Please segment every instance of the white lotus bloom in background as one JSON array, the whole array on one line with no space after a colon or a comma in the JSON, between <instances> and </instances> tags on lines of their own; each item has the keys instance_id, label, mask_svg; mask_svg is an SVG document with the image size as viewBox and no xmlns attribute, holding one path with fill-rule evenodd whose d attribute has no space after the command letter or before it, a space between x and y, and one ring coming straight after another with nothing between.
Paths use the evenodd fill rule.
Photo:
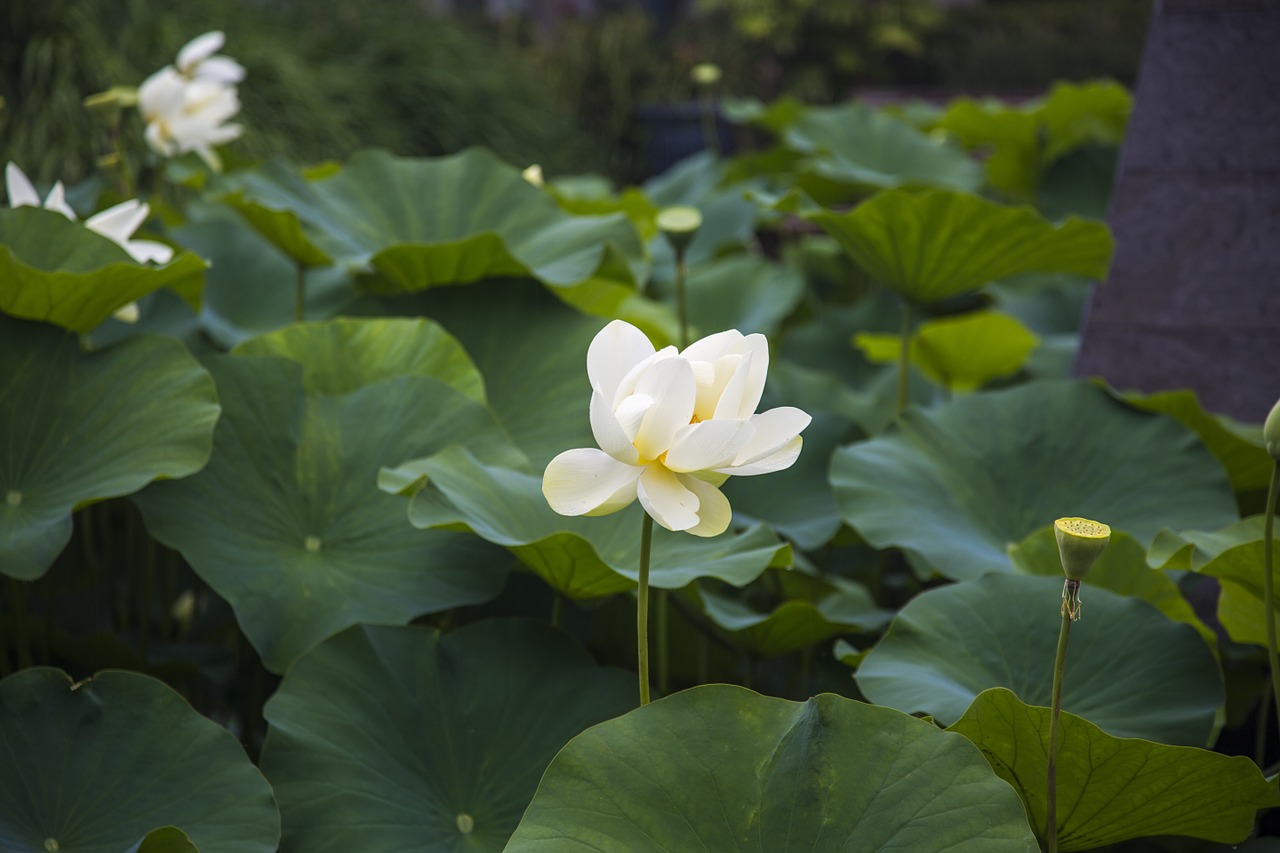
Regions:
<instances>
[{"instance_id":1,"label":"white lotus bloom in background","mask_svg":"<svg viewBox=\"0 0 1280 853\"><path fill-rule=\"evenodd\" d=\"M84 222L85 227L113 241L127 252L138 264L153 261L162 264L172 259L173 249L168 245L154 241L131 239L133 234L149 216L149 205L135 199L116 205L91 217ZM6 187L10 206L14 208L25 206L41 206L38 194L30 180L16 164L9 162L6 167ZM75 213L66 202L62 183L57 182L43 203L43 207L58 212L73 222L78 221Z\"/></svg>"},{"instance_id":2,"label":"white lotus bloom in background","mask_svg":"<svg viewBox=\"0 0 1280 853\"><path fill-rule=\"evenodd\" d=\"M697 341L680 353L672 346L657 352L642 331L617 319L596 335L588 350L587 364L592 390L590 420L598 447L566 450L550 462L543 476L543 493L554 511L564 515L603 515L620 510L638 498L647 513L665 528L707 537L724 532L731 521L732 509L718 487L730 475L758 475L792 466L801 451L801 432L812 418L799 409L785 406L757 414L768 366L768 344L763 335L725 331Z\"/></svg>"},{"instance_id":3,"label":"white lotus bloom in background","mask_svg":"<svg viewBox=\"0 0 1280 853\"><path fill-rule=\"evenodd\" d=\"M231 58L215 54L225 43L225 34L220 31L212 31L195 37L180 49L175 64L177 71L189 79L201 79L224 84L237 84L244 79L246 72L243 66Z\"/></svg>"},{"instance_id":4,"label":"white lotus bloom in background","mask_svg":"<svg viewBox=\"0 0 1280 853\"><path fill-rule=\"evenodd\" d=\"M77 218L73 210L65 201L65 192L62 182L56 182L48 195L42 203L34 186L27 176L16 164L9 162L6 167L5 174L7 196L11 208L26 206L42 207L59 213L74 222Z\"/></svg>"},{"instance_id":5,"label":"white lotus bloom in background","mask_svg":"<svg viewBox=\"0 0 1280 853\"><path fill-rule=\"evenodd\" d=\"M222 32L210 32L192 40L179 52L177 66L166 66L147 78L138 89L138 107L147 124L145 136L150 148L167 158L194 150L214 171L220 171L221 163L213 148L238 138L243 132L241 125L228 123L241 109L235 84L244 78L244 68L229 58L214 54L224 43Z\"/></svg>"}]
</instances>

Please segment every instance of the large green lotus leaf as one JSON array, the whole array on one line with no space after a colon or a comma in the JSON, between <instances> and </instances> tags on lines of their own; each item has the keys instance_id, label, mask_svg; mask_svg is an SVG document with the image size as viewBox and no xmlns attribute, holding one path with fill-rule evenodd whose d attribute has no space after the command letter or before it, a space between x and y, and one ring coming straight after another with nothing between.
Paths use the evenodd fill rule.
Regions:
<instances>
[{"instance_id":1,"label":"large green lotus leaf","mask_svg":"<svg viewBox=\"0 0 1280 853\"><path fill-rule=\"evenodd\" d=\"M735 327L744 334L757 333L773 336L799 303L804 293L804 280L795 268L748 255L738 255L700 265L691 271L686 283L686 297L690 325L708 334Z\"/></svg>"},{"instance_id":2,"label":"large green lotus leaf","mask_svg":"<svg viewBox=\"0 0 1280 853\"><path fill-rule=\"evenodd\" d=\"M1108 545L1086 576L1088 585L1146 601L1171 620L1187 624L1196 629L1212 649L1217 648L1217 635L1201 621L1175 582L1164 573L1147 567L1145 547L1126 532L1114 530ZM1046 526L1009 549L1009 556L1015 570L1027 574L1061 578L1063 570L1053 526Z\"/></svg>"},{"instance_id":3,"label":"large green lotus leaf","mask_svg":"<svg viewBox=\"0 0 1280 853\"><path fill-rule=\"evenodd\" d=\"M1273 463L1265 448L1260 425L1243 425L1228 417L1209 413L1201 406L1195 392L1191 390L1176 390L1145 395L1138 392L1112 392L1117 398L1138 409L1163 413L1175 418L1197 434L1205 445L1219 460L1229 475L1232 489L1239 493L1264 494L1260 503L1265 502L1265 491L1268 486Z\"/></svg>"},{"instance_id":4,"label":"large green lotus leaf","mask_svg":"<svg viewBox=\"0 0 1280 853\"><path fill-rule=\"evenodd\" d=\"M845 213L822 213L809 217L832 236L875 279L914 303L930 303L976 290L989 282L1031 272L1064 272L1102 279L1106 274L1114 245L1108 227L1100 222L1071 218L1054 225L1027 206L1009 207L968 193L939 190L918 192L902 189L886 191Z\"/></svg>"},{"instance_id":5,"label":"large green lotus leaf","mask_svg":"<svg viewBox=\"0 0 1280 853\"><path fill-rule=\"evenodd\" d=\"M1088 382L1044 381L996 392L960 398L931 410L910 409L883 435L835 452L831 475L842 516L876 547L900 547L943 576L958 580L972 578L1007 564L1006 548L1061 516L1082 516L1100 520L1148 544L1162 527L1220 526L1236 518L1235 502L1223 469L1191 432L1170 418L1132 410Z\"/></svg>"},{"instance_id":6,"label":"large green lotus leaf","mask_svg":"<svg viewBox=\"0 0 1280 853\"><path fill-rule=\"evenodd\" d=\"M568 446L588 446L594 442L588 419L582 416L590 391L585 370L585 353L603 322L574 311L529 280L484 282L469 288L438 288L408 297L382 300L369 308L379 313L400 310L431 317L459 340L483 376L489 404L515 442L538 471Z\"/></svg>"},{"instance_id":7,"label":"large green lotus leaf","mask_svg":"<svg viewBox=\"0 0 1280 853\"><path fill-rule=\"evenodd\" d=\"M802 453L792 466L764 477L739 477L728 480L722 488L740 520L762 520L803 549L813 551L824 545L834 537L842 523L828 475L832 453L856 432L845 416L818 410L804 433ZM810 409L798 400L805 411Z\"/></svg>"},{"instance_id":8,"label":"large green lotus leaf","mask_svg":"<svg viewBox=\"0 0 1280 853\"><path fill-rule=\"evenodd\" d=\"M1280 805L1280 795L1252 761L1242 756L1228 756L1193 747L1164 745L1140 739L1114 737L1080 716L1064 711L1060 716L1057 780L1058 849L1063 851L1092 850L1133 838L1158 835L1188 836L1224 843L1241 843L1253 829L1258 810ZM1043 835L1046 822L1047 747L1051 709L1029 706L1008 690L996 688L980 693L963 717L947 730L969 737L985 754L997 774L1018 791L1038 832Z\"/></svg>"},{"instance_id":9,"label":"large green lotus leaf","mask_svg":"<svg viewBox=\"0 0 1280 853\"><path fill-rule=\"evenodd\" d=\"M404 622L424 613L485 601L498 592L508 569L503 554L470 536L439 531L419 531L404 523L402 502L376 489L379 466L455 444L466 444L488 458L512 459L505 436L486 408L437 379L406 374L378 382L341 396L305 395L302 366L280 358L224 356L208 360L225 411L214 436L214 453L209 465L195 478L156 484L134 498L154 538L182 553L195 571L234 608L239 624L270 670L279 672L327 636L359 622Z\"/></svg>"},{"instance_id":10,"label":"large green lotus leaf","mask_svg":"<svg viewBox=\"0 0 1280 853\"><path fill-rule=\"evenodd\" d=\"M235 349L236 355L281 357L304 365L303 383L306 394L339 395L350 393L371 384L400 376L422 376L438 380L478 403L485 403L484 381L462 345L437 324L423 319L360 319L338 318L322 323L296 324L276 332L247 341Z\"/></svg>"},{"instance_id":11,"label":"large green lotus leaf","mask_svg":"<svg viewBox=\"0 0 1280 853\"><path fill-rule=\"evenodd\" d=\"M5 771L0 774L0 848L10 853L123 853L158 826L179 826L203 853L273 853L280 839L280 820L270 787L229 731L196 713L180 695L153 677L126 671L106 671L76 685L60 669L28 668L0 681L0 754L5 755Z\"/></svg>"},{"instance_id":12,"label":"large green lotus leaf","mask_svg":"<svg viewBox=\"0 0 1280 853\"><path fill-rule=\"evenodd\" d=\"M954 392L963 393L970 392L995 379L1017 373L1040 340L1015 318L995 311L979 311L968 314L931 320L918 325L912 334L908 356L911 363L932 381ZM902 344L900 335L864 333L855 336L854 342L869 360L876 363L895 363L899 358Z\"/></svg>"},{"instance_id":13,"label":"large green lotus leaf","mask_svg":"<svg viewBox=\"0 0 1280 853\"><path fill-rule=\"evenodd\" d=\"M383 471L378 481L385 491L413 495L408 507L409 521L421 528L465 526L486 540L507 547L526 565L560 593L578 600L630 591L638 578L639 543L643 511L638 504L604 517L563 517L552 511L541 492L541 476L483 463L460 447ZM749 583L769 567L790 565L791 553L764 525L758 524L734 534L705 539L654 527L650 582L655 588L678 589L699 578L716 578L739 587Z\"/></svg>"},{"instance_id":14,"label":"large green lotus leaf","mask_svg":"<svg viewBox=\"0 0 1280 853\"><path fill-rule=\"evenodd\" d=\"M478 622L444 635L429 628L356 626L318 646L291 669L264 711L270 727L261 765L280 799L285 848L323 853L358 850L501 851L537 788L540 777L558 750L582 730L636 707L635 674L598 666L575 642L549 626L526 620Z\"/></svg>"},{"instance_id":15,"label":"large green lotus leaf","mask_svg":"<svg viewBox=\"0 0 1280 853\"><path fill-rule=\"evenodd\" d=\"M785 145L811 156L803 168L823 179L854 188L883 188L905 186L935 186L974 191L982 182L982 169L962 151L946 143L931 138L907 124L864 105L856 103L838 107L820 107L807 110L784 130L782 135Z\"/></svg>"},{"instance_id":16,"label":"large green lotus leaf","mask_svg":"<svg viewBox=\"0 0 1280 853\"><path fill-rule=\"evenodd\" d=\"M1192 571L1198 571L1208 563L1228 550L1240 545L1263 539L1265 516L1258 515L1236 521L1217 530L1211 531L1193 529L1177 531L1163 530L1157 535L1150 548L1147 557L1148 564L1155 568Z\"/></svg>"},{"instance_id":17,"label":"large green lotus leaf","mask_svg":"<svg viewBox=\"0 0 1280 853\"><path fill-rule=\"evenodd\" d=\"M1218 618L1233 641L1267 646L1266 616L1263 583L1265 539L1260 531L1256 539L1225 549L1196 570L1201 573L1217 578L1221 586L1217 612ZM1273 530L1271 571L1274 579L1280 559L1280 538ZM1273 600L1280 604L1280 596L1273 595Z\"/></svg>"},{"instance_id":18,"label":"large green lotus leaf","mask_svg":"<svg viewBox=\"0 0 1280 853\"><path fill-rule=\"evenodd\" d=\"M197 294L203 282L205 262L190 252L178 252L168 264L155 266L137 263L116 243L53 211L27 206L14 209L0 208L0 312L17 317L48 322L77 333L86 333L108 319L117 310L163 287Z\"/></svg>"},{"instance_id":19,"label":"large green lotus leaf","mask_svg":"<svg viewBox=\"0 0 1280 853\"><path fill-rule=\"evenodd\" d=\"M1038 849L1017 795L997 777L971 742L894 711L826 694L801 703L761 696L738 686L708 685L674 694L574 737L552 762L507 849L513 853L595 851L870 851L1033 851Z\"/></svg>"},{"instance_id":20,"label":"large green lotus leaf","mask_svg":"<svg viewBox=\"0 0 1280 853\"><path fill-rule=\"evenodd\" d=\"M228 200L241 210L253 210L251 221L277 246L289 250L301 261L319 261L321 256L368 275L367 285L383 292L407 292L444 284L468 283L491 277L529 275L557 288L581 285L598 278L630 287L645 276L644 252L635 229L624 213L600 217L573 216L560 209L555 200L523 179L519 171L479 148L437 159L397 158L384 151L361 151L343 167L316 180L308 180L278 162L235 177Z\"/></svg>"},{"instance_id":21,"label":"large green lotus leaf","mask_svg":"<svg viewBox=\"0 0 1280 853\"><path fill-rule=\"evenodd\" d=\"M1123 139L1133 99L1123 87L1113 81L1097 81L1080 84L1057 83L1046 98L1022 106L1011 107L1002 102L961 99L952 102L937 123L937 127L955 135L968 147L989 149L985 164L990 185L1005 191L1026 196L1035 190L1048 166L1068 152L1087 144L1118 146Z\"/></svg>"},{"instance_id":22,"label":"large green lotus leaf","mask_svg":"<svg viewBox=\"0 0 1280 853\"><path fill-rule=\"evenodd\" d=\"M959 719L975 696L990 687L1008 687L1030 704L1051 705L1052 675L1061 621L1059 611L1063 582L1058 578L998 574L927 591L908 602L857 671L857 683L869 700L904 711L928 713L944 725ZM1086 578L1083 590L1083 617L1071 629L1062 690L1062 705L1118 737L1141 737L1162 742L1202 746L1208 742L1224 700L1222 675L1211 649L1192 627L1170 621L1147 603L1090 586Z\"/></svg>"},{"instance_id":23,"label":"large green lotus leaf","mask_svg":"<svg viewBox=\"0 0 1280 853\"><path fill-rule=\"evenodd\" d=\"M174 230L175 237L211 261L200 313L200 322L204 332L226 350L248 338L291 324L296 320L296 266L231 210L211 204L197 204L190 207L191 221ZM305 272L305 316L312 320L325 318L344 311L358 295L353 276L341 268L311 269Z\"/></svg>"},{"instance_id":24,"label":"large green lotus leaf","mask_svg":"<svg viewBox=\"0 0 1280 853\"><path fill-rule=\"evenodd\" d=\"M814 585L826 588L812 600L795 598L785 601L767 613L761 613L739 599L707 589L694 589L691 593L697 600L703 613L716 625L728 633L736 646L758 657L769 658L793 653L841 635L874 633L887 624L892 614L878 607L867 588L854 582L833 577Z\"/></svg>"},{"instance_id":25,"label":"large green lotus leaf","mask_svg":"<svg viewBox=\"0 0 1280 853\"><path fill-rule=\"evenodd\" d=\"M28 581L43 576L72 535L72 510L87 503L133 493L157 478L182 478L199 470L208 462L219 408L213 381L178 341L145 335L96 352L82 352L76 335L46 325L0 316L0 505L0 573Z\"/></svg>"}]
</instances>

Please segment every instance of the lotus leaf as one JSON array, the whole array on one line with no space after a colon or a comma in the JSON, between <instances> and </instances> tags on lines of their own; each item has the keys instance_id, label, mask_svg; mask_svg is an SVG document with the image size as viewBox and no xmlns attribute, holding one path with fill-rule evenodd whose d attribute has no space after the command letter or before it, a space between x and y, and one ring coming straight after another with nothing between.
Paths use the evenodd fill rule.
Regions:
<instances>
[{"instance_id":1,"label":"lotus leaf","mask_svg":"<svg viewBox=\"0 0 1280 853\"><path fill-rule=\"evenodd\" d=\"M513 853L595 851L733 850L767 852L791 850L1024 851L1038 850L1021 805L968 741L897 712L826 694L802 703L767 697L729 685L708 685L684 691L597 726L574 738L553 760L507 849Z\"/></svg>"},{"instance_id":2,"label":"lotus leaf","mask_svg":"<svg viewBox=\"0 0 1280 853\"><path fill-rule=\"evenodd\" d=\"M1095 849L1133 838L1157 835L1182 835L1224 843L1241 843L1252 831L1258 810L1280 805L1280 794L1249 759L1185 746L1171 746L1138 739L1113 737L1083 717L1063 711L1060 718L1060 744L1057 762L1059 851ZM947 730L969 737L985 754L996 772L1014 787L1022 798L1037 830L1043 835L1046 809L1046 766L1050 708L1029 706L1007 689L995 688L980 693L961 719Z\"/></svg>"}]
</instances>

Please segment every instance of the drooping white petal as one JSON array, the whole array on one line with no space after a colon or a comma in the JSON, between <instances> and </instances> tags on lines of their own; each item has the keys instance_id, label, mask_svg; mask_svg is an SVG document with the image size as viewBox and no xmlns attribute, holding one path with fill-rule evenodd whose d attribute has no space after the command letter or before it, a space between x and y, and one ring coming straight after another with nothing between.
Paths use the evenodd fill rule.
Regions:
<instances>
[{"instance_id":1,"label":"drooping white petal","mask_svg":"<svg viewBox=\"0 0 1280 853\"><path fill-rule=\"evenodd\" d=\"M73 222L78 220L74 211L65 200L65 190L61 181L57 181L43 203L44 208L61 214L66 218Z\"/></svg>"},{"instance_id":2,"label":"drooping white petal","mask_svg":"<svg viewBox=\"0 0 1280 853\"><path fill-rule=\"evenodd\" d=\"M681 482L675 474L658 463L653 463L644 468L638 482L637 494L645 511L666 529L677 531L689 530L700 522L697 513L699 506L699 497Z\"/></svg>"},{"instance_id":3,"label":"drooping white petal","mask_svg":"<svg viewBox=\"0 0 1280 853\"><path fill-rule=\"evenodd\" d=\"M755 428L755 433L750 440L741 450L734 464L739 465L750 464L773 454L788 444L808 426L812 419L810 415L802 410L794 407L778 407L752 416L750 420Z\"/></svg>"},{"instance_id":4,"label":"drooping white petal","mask_svg":"<svg viewBox=\"0 0 1280 853\"><path fill-rule=\"evenodd\" d=\"M635 392L652 398L655 402L644 415L633 442L643 460L653 460L668 450L677 430L691 422L696 394L692 368L683 358L671 357L653 363L638 379Z\"/></svg>"},{"instance_id":5,"label":"drooping white petal","mask_svg":"<svg viewBox=\"0 0 1280 853\"><path fill-rule=\"evenodd\" d=\"M604 327L593 339L588 349L587 360L588 378L593 388L599 387L611 405L620 382L638 364L656 352L652 344L640 329L620 320L614 320Z\"/></svg>"},{"instance_id":6,"label":"drooping white petal","mask_svg":"<svg viewBox=\"0 0 1280 853\"><path fill-rule=\"evenodd\" d=\"M34 186L22 170L12 162L8 162L5 172L8 201L11 208L26 206L40 206L40 198Z\"/></svg>"},{"instance_id":7,"label":"drooping white petal","mask_svg":"<svg viewBox=\"0 0 1280 853\"><path fill-rule=\"evenodd\" d=\"M215 54L225 44L225 34L221 31L210 31L194 38L184 45L179 51L176 62L177 69L185 74L190 74L196 65Z\"/></svg>"},{"instance_id":8,"label":"drooping white petal","mask_svg":"<svg viewBox=\"0 0 1280 853\"><path fill-rule=\"evenodd\" d=\"M732 519L732 510L728 500L717 487L690 475L679 475L679 481L699 498L699 507L697 513L699 520L698 524L690 528L685 532L702 537L712 537L724 532L728 527Z\"/></svg>"},{"instance_id":9,"label":"drooping white petal","mask_svg":"<svg viewBox=\"0 0 1280 853\"><path fill-rule=\"evenodd\" d=\"M687 425L678 430L667 453L664 463L668 469L677 472L690 472L714 469L731 465L755 433L756 429L749 420L725 420L706 421Z\"/></svg>"},{"instance_id":10,"label":"drooping white petal","mask_svg":"<svg viewBox=\"0 0 1280 853\"><path fill-rule=\"evenodd\" d=\"M645 412L654 404L652 398L637 395L627 398L626 405L615 412L609 406L606 397L597 388L592 395L590 403L590 421L594 437L602 450L621 462L633 465L638 463L639 455L632 441Z\"/></svg>"},{"instance_id":11,"label":"drooping white petal","mask_svg":"<svg viewBox=\"0 0 1280 853\"><path fill-rule=\"evenodd\" d=\"M149 206L136 198L118 204L91 217L85 221L85 225L91 230L114 241L123 246L146 219L149 213Z\"/></svg>"},{"instance_id":12,"label":"drooping white petal","mask_svg":"<svg viewBox=\"0 0 1280 853\"><path fill-rule=\"evenodd\" d=\"M206 80L227 85L236 84L244 80L246 73L245 68L238 62L226 56L213 56L200 62L192 72L197 79Z\"/></svg>"},{"instance_id":13,"label":"drooping white petal","mask_svg":"<svg viewBox=\"0 0 1280 853\"><path fill-rule=\"evenodd\" d=\"M555 457L548 465L543 478L542 491L552 509L561 515L576 516L620 509L627 503L618 504L619 494L633 486L643 469L620 462L597 448L581 448L566 451Z\"/></svg>"},{"instance_id":14,"label":"drooping white petal","mask_svg":"<svg viewBox=\"0 0 1280 853\"><path fill-rule=\"evenodd\" d=\"M751 476L770 473L788 468L797 460L802 448L802 436L797 436L772 453L748 463L717 469L719 473L734 476Z\"/></svg>"}]
</instances>

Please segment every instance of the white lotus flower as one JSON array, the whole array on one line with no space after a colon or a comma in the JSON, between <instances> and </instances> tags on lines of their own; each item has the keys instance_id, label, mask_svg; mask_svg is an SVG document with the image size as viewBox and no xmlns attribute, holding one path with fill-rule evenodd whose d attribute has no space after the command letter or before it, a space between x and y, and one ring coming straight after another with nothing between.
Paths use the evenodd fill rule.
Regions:
<instances>
[{"instance_id":1,"label":"white lotus flower","mask_svg":"<svg viewBox=\"0 0 1280 853\"><path fill-rule=\"evenodd\" d=\"M622 509L638 497L646 512L667 529L708 537L727 530L733 511L718 487L729 475L755 475L788 468L798 457L802 442L800 432L810 423L810 416L797 408L783 407L756 414L768 367L768 346L764 335L725 331L697 341L680 353L672 346L657 352L644 334L632 325L616 319L596 335L588 350L587 368L593 391L590 406L591 427L599 447L568 450L551 461L543 476L543 493L554 511L564 515L603 515Z\"/></svg>"},{"instance_id":2,"label":"white lotus flower","mask_svg":"<svg viewBox=\"0 0 1280 853\"><path fill-rule=\"evenodd\" d=\"M213 147L237 139L244 130L240 125L228 123L241 109L235 84L244 78L244 68L230 58L214 54L226 40L222 33L215 31L200 36L185 45L179 53L176 66L166 66L147 78L138 89L138 106L147 124L145 136L150 148L167 158L194 150L215 172L221 169L221 163Z\"/></svg>"}]
</instances>

